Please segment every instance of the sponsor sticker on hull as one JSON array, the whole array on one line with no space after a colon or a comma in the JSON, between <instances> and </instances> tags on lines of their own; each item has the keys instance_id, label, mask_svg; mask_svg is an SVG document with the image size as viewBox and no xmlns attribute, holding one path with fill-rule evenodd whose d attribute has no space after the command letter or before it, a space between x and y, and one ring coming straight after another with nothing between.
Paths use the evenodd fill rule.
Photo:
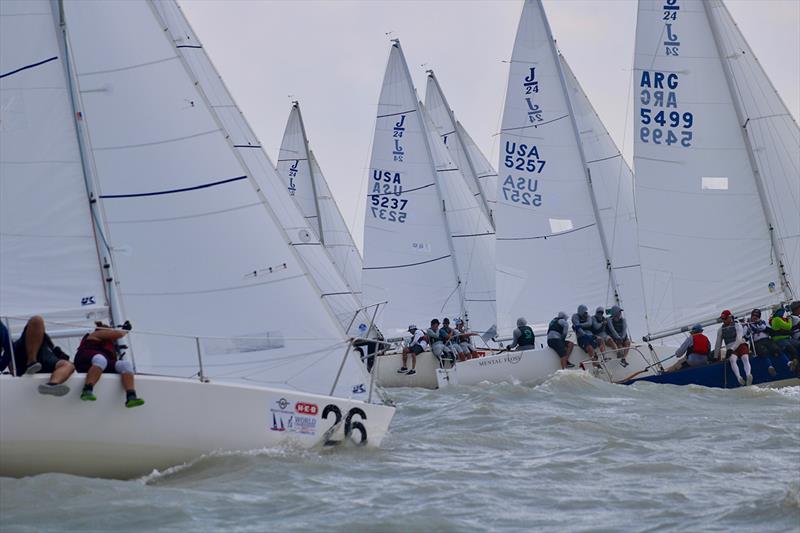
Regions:
<instances>
[{"instance_id":1,"label":"sponsor sticker on hull","mask_svg":"<svg viewBox=\"0 0 800 533\"><path fill-rule=\"evenodd\" d=\"M283 397L271 402L270 415L271 413L271 423L270 430L272 431L293 433L307 435L316 435L317 429L317 417L319 410L317 404L304 402L293 402Z\"/></svg>"}]
</instances>

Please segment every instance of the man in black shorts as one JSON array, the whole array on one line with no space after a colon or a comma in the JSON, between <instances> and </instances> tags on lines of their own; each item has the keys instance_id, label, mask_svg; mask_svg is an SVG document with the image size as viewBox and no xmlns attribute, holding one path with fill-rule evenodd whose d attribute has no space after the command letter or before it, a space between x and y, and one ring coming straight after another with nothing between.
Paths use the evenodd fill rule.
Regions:
<instances>
[{"instance_id":1,"label":"man in black shorts","mask_svg":"<svg viewBox=\"0 0 800 533\"><path fill-rule=\"evenodd\" d=\"M69 387L63 383L71 376L75 369L69 358L60 348L55 345L45 331L44 319L40 316L34 316L28 320L19 339L13 342L13 350L17 376L30 375L37 373L52 373L48 383L39 385L39 393L62 396L69 392Z\"/></svg>"},{"instance_id":2,"label":"man in black shorts","mask_svg":"<svg viewBox=\"0 0 800 533\"><path fill-rule=\"evenodd\" d=\"M550 321L547 334L547 345L556 352L560 359L561 369L573 368L575 366L569 362L569 357L575 345L566 339L569 331L569 324L567 314L563 312L559 312L557 317Z\"/></svg>"}]
</instances>

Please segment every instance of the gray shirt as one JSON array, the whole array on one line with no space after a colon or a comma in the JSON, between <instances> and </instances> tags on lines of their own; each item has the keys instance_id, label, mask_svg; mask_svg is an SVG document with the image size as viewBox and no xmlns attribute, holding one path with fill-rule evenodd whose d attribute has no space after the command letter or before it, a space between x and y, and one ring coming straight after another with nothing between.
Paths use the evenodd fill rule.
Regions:
<instances>
[{"instance_id":1,"label":"gray shirt","mask_svg":"<svg viewBox=\"0 0 800 533\"><path fill-rule=\"evenodd\" d=\"M614 340L623 340L628 338L627 322L625 318L621 317L618 319L611 317L607 322L608 331Z\"/></svg>"},{"instance_id":2,"label":"gray shirt","mask_svg":"<svg viewBox=\"0 0 800 533\"><path fill-rule=\"evenodd\" d=\"M431 344L432 345L438 342L442 342L440 335L441 328L434 330L433 328L429 328L425 331Z\"/></svg>"},{"instance_id":3,"label":"gray shirt","mask_svg":"<svg viewBox=\"0 0 800 533\"><path fill-rule=\"evenodd\" d=\"M592 329L591 331L592 321L592 317L587 314L584 320L582 322L580 315L576 313L572 315L572 324L578 336L588 335L592 335Z\"/></svg>"}]
</instances>

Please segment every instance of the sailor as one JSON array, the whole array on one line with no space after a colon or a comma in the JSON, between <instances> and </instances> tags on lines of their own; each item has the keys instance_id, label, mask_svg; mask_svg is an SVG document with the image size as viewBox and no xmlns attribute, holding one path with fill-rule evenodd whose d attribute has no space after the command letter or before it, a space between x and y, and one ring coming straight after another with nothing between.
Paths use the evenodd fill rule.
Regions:
<instances>
[{"instance_id":1,"label":"sailor","mask_svg":"<svg viewBox=\"0 0 800 533\"><path fill-rule=\"evenodd\" d=\"M605 352L607 346L612 349L615 349L614 343L609 338L607 331L607 320L605 316L606 309L602 306L598 306L596 309L595 315L591 317L591 330L596 339L598 348L602 354Z\"/></svg>"},{"instance_id":2,"label":"sailor","mask_svg":"<svg viewBox=\"0 0 800 533\"><path fill-rule=\"evenodd\" d=\"M451 327L449 318L444 318L442 321L442 326L439 331L440 337L444 343L446 352L448 352L455 357L457 356L460 361L464 361L465 359L460 346L456 339L456 331Z\"/></svg>"},{"instance_id":3,"label":"sailor","mask_svg":"<svg viewBox=\"0 0 800 533\"><path fill-rule=\"evenodd\" d=\"M408 331L411 335L411 338L407 345L403 348L402 357L402 367L396 372L403 374L412 375L416 374L415 368L416 366L416 356L426 350L428 346L425 335L422 330L417 329L416 325L412 324L408 326ZM406 366L407 362L407 358L409 354L411 354L412 360L412 368L409 370Z\"/></svg>"},{"instance_id":4,"label":"sailor","mask_svg":"<svg viewBox=\"0 0 800 533\"><path fill-rule=\"evenodd\" d=\"M464 320L457 318L454 321L458 335L457 341L463 354L464 354L465 358L477 358L478 354L474 348L471 339L474 336L478 336L478 334L467 330Z\"/></svg>"},{"instance_id":5,"label":"sailor","mask_svg":"<svg viewBox=\"0 0 800 533\"><path fill-rule=\"evenodd\" d=\"M795 301L791 303L790 308L791 313L788 318L792 322L791 335L791 344L794 348L796 353L800 356L800 301ZM795 370L800 372L800 357L792 361Z\"/></svg>"},{"instance_id":6,"label":"sailor","mask_svg":"<svg viewBox=\"0 0 800 533\"><path fill-rule=\"evenodd\" d=\"M694 324L690 330L690 335L675 352L674 357L678 358L677 362L667 369L668 372L679 370L686 367L696 367L708 365L708 357L711 352L711 345L710 341L703 333L703 327L699 324Z\"/></svg>"},{"instance_id":7,"label":"sailor","mask_svg":"<svg viewBox=\"0 0 800 533\"><path fill-rule=\"evenodd\" d=\"M440 323L438 319L435 318L431 320L430 327L426 332L426 334L430 341L432 353L439 359L440 363L447 358L452 358L452 352L445 349L442 334L440 330ZM449 357L445 357L445 353L447 353ZM454 362L453 358L450 362Z\"/></svg>"},{"instance_id":8,"label":"sailor","mask_svg":"<svg viewBox=\"0 0 800 533\"><path fill-rule=\"evenodd\" d=\"M556 352L560 359L561 370L574 367L569 361L569 357L574 347L573 343L567 340L569 330L568 315L564 312L559 312L557 316L549 322L547 334L547 345Z\"/></svg>"},{"instance_id":9,"label":"sailor","mask_svg":"<svg viewBox=\"0 0 800 533\"><path fill-rule=\"evenodd\" d=\"M770 321L770 325L773 331L772 338L776 342L783 352L790 360L794 360L798 358L798 353L794 345L793 339L791 338L792 328L792 322L790 318L785 317L785 309L781 306L774 309L773 314Z\"/></svg>"},{"instance_id":10,"label":"sailor","mask_svg":"<svg viewBox=\"0 0 800 533\"><path fill-rule=\"evenodd\" d=\"M620 360L620 364L624 367L629 366L626 359L631 343L626 320L622 315L623 310L617 305L613 305L609 312L610 316L607 323L607 332L610 338L606 342L613 342L614 347L617 351L617 356Z\"/></svg>"},{"instance_id":11,"label":"sailor","mask_svg":"<svg viewBox=\"0 0 800 533\"><path fill-rule=\"evenodd\" d=\"M511 350L518 347L521 350L535 349L535 336L532 328L527 325L527 320L523 317L517 318L517 327L513 332L513 337L512 342L506 349Z\"/></svg>"},{"instance_id":12,"label":"sailor","mask_svg":"<svg viewBox=\"0 0 800 533\"><path fill-rule=\"evenodd\" d=\"M596 355L595 350L597 347L597 341L595 337L592 333L592 320L588 313L588 309L586 305L579 305L577 309L577 313L573 314L572 319L572 327L576 334L577 342L578 346L582 349L594 360L596 360Z\"/></svg>"},{"instance_id":13,"label":"sailor","mask_svg":"<svg viewBox=\"0 0 800 533\"><path fill-rule=\"evenodd\" d=\"M766 357L768 361L768 371L771 377L775 377L777 373L775 366L777 364L790 365L789 361L781 352L780 348L775 341L771 338L769 333L770 329L765 321L761 317L761 310L757 308L752 310L749 321L747 324L747 333L753 343L756 354L760 357Z\"/></svg>"},{"instance_id":14,"label":"sailor","mask_svg":"<svg viewBox=\"0 0 800 533\"><path fill-rule=\"evenodd\" d=\"M741 326L735 319L730 310L724 310L721 314L722 324L719 329L717 335L714 352L717 359L721 359L721 347L724 340L726 351L726 355L729 359L731 368L740 385L752 385L753 380L749 358L749 348L743 337L743 331ZM741 358L746 376L746 381L741 377L738 366L738 359Z\"/></svg>"},{"instance_id":15,"label":"sailor","mask_svg":"<svg viewBox=\"0 0 800 533\"><path fill-rule=\"evenodd\" d=\"M126 322L121 329L113 329L108 325L101 322L96 322L96 329L82 338L75 357L75 366L78 371L87 373L81 399L85 401L93 401L97 399L93 391L93 387L99 380L103 373L120 373L121 382L126 394L125 407L130 408L144 404L144 400L137 397L134 385L134 370L130 361L120 359L117 349L116 342L126 335L131 328L130 322Z\"/></svg>"},{"instance_id":16,"label":"sailor","mask_svg":"<svg viewBox=\"0 0 800 533\"><path fill-rule=\"evenodd\" d=\"M46 332L44 319L38 315L30 318L27 322L19 339L12 342L10 335L4 324L0 323L0 334L2 345L0 359L0 372L10 365L12 352L17 376L39 373L51 373L50 378L47 383L41 383L38 387L39 393L57 396L62 396L68 393L70 389L64 382L70 377L75 370L74 366L69 360L69 356L62 351L60 347L56 347Z\"/></svg>"}]
</instances>

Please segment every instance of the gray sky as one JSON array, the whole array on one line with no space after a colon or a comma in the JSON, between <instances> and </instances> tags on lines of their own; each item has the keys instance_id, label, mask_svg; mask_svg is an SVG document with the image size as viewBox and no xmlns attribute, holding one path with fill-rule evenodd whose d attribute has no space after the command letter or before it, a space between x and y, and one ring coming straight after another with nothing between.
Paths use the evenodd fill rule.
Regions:
<instances>
[{"instance_id":1,"label":"gray sky","mask_svg":"<svg viewBox=\"0 0 800 533\"><path fill-rule=\"evenodd\" d=\"M421 99L425 95L425 68L433 68L457 117L496 167L499 131L507 74L506 60L510 57L522 1L490 0L413 0L335 1L178 0L185 13L238 104L275 162L290 108L290 95L300 100L309 141L358 246L362 244L363 204L377 101L389 49L388 33L400 39ZM636 3L632 0L543 0L555 39L603 121L630 163L632 153L630 80L634 45ZM726 0L728 8L796 120L800 114L800 0Z\"/></svg>"}]
</instances>

